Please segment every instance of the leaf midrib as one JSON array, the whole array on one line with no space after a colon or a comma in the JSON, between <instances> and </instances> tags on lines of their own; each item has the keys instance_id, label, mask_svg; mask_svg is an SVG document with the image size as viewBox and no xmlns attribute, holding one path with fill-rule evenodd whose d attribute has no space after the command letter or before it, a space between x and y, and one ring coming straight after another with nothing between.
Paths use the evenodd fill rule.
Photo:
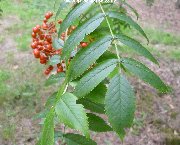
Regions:
<instances>
[{"instance_id":1,"label":"leaf midrib","mask_svg":"<svg viewBox=\"0 0 180 145\"><path fill-rule=\"evenodd\" d=\"M89 24L93 23L94 21L97 21L97 20L102 18L102 16L92 21L91 21L88 23L83 24L82 27L79 27L79 30L80 28L84 28L86 26L87 27ZM71 46L72 45L72 41L74 41L76 37L73 37L73 39L69 42L69 44ZM84 29L82 29L79 33L81 33ZM72 34L76 34L78 30L75 33ZM85 35L87 34L85 33ZM71 35L72 36L72 35ZM71 38L72 38L72 37ZM66 44L67 44L67 43Z\"/></svg>"},{"instance_id":2,"label":"leaf midrib","mask_svg":"<svg viewBox=\"0 0 180 145\"><path fill-rule=\"evenodd\" d=\"M91 76L92 75L94 75L87 80L88 81L82 81L85 82L80 85L82 86L81 89L84 85L85 84L91 80L93 76L94 77L97 73L98 74L102 71L108 68L109 67L110 67L116 63L112 63L112 64L102 69L96 73L95 72L90 75Z\"/></svg>"},{"instance_id":3,"label":"leaf midrib","mask_svg":"<svg viewBox=\"0 0 180 145\"><path fill-rule=\"evenodd\" d=\"M104 40L102 43L95 47L94 48L92 51L88 51L88 53L86 53L82 56L85 56L81 58L83 59L80 61L85 62L84 60L85 60L86 57L86 60L88 55L88 59L89 58L88 54L89 55L93 54L95 50L97 50L98 47L104 43ZM79 65L75 65L79 67L75 67L78 69L82 66ZM106 41L106 43L107 43L107 42ZM87 47L87 49L88 49L88 48Z\"/></svg>"},{"instance_id":4,"label":"leaf midrib","mask_svg":"<svg viewBox=\"0 0 180 145\"><path fill-rule=\"evenodd\" d=\"M75 118L80 122L77 123L79 123L81 127L86 127L81 124L81 121L79 121L79 118L77 118L73 111L71 109L63 99L61 99L62 101L67 107L71 112ZM81 104L76 104L79 105Z\"/></svg>"}]
</instances>

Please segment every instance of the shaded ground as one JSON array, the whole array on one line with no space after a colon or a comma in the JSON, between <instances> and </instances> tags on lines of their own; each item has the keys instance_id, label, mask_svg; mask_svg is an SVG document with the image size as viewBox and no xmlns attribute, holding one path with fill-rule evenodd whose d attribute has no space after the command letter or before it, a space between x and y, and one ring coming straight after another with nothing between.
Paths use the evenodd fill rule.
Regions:
<instances>
[{"instance_id":1,"label":"shaded ground","mask_svg":"<svg viewBox=\"0 0 180 145\"><path fill-rule=\"evenodd\" d=\"M33 115L41 110L44 101L46 96L51 93L51 88L44 88L43 84L44 82L44 77L41 72L43 68L39 66L33 58L30 50L23 52L18 50L17 42L15 41L16 33L11 31L21 20L15 16L8 16L0 19L0 32L3 36L0 40L0 49L1 53L0 60L0 70L9 70L11 78L5 82L10 86L10 90L19 90L19 92L11 94L6 93L5 100L10 96L12 97L8 103L5 101L4 105L0 106L0 145L34 145L36 140L39 129L39 121L35 121L31 119ZM178 50L180 47L180 42L175 45L166 45L157 42L149 44L151 48L152 46L155 54L160 50L158 57L160 64L160 68L147 61L142 58L138 58L145 61L154 71L160 75L163 80L172 86L173 90L172 94L157 94L156 91L143 83L132 78L132 81L135 86L137 97L137 105L136 118L133 125L124 141L123 145L158 145L169 144L173 145L180 144L179 140L180 126L180 80L180 60L163 55L167 52L172 49ZM163 0L156 0L161 3L155 3L155 6L150 8L145 6L140 0L137 0L134 4L141 16L140 20L146 27L150 22L153 27L159 28L160 27L165 31L180 32L180 15L174 6L174 2L167 0L165 4ZM99 134L92 133L92 135L99 145L119 145L123 144L119 140L116 135L111 133ZM18 35L22 35L24 34L19 32ZM36 86L33 84L39 84Z\"/></svg>"}]
</instances>

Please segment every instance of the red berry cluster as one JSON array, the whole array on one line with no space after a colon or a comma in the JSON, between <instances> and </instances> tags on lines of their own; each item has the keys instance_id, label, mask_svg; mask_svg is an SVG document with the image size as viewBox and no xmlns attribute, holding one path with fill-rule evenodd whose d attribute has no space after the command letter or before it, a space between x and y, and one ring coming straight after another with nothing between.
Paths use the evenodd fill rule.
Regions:
<instances>
[{"instance_id":1,"label":"red berry cluster","mask_svg":"<svg viewBox=\"0 0 180 145\"><path fill-rule=\"evenodd\" d=\"M55 22L49 22L49 20L53 15L53 13L51 12L47 12L45 15L42 25L36 25L32 30L32 39L31 48L33 49L33 53L35 58L39 59L41 64L47 64L48 60L54 55L61 55L62 53L62 48L56 49L54 49L52 44L53 40L54 37L57 36L57 31L56 27ZM55 66L50 65L44 72L45 75L49 75L54 68L55 67L57 68L57 73L64 72L65 72L65 70L66 66L64 61L60 61L62 62L56 65L58 66ZM65 32L61 34L60 39L62 39L64 42L66 37L72 33L72 31L76 29L76 27L75 26L71 26L68 28L67 35L67 36ZM81 48L83 48L87 47L88 43L86 42L81 42L80 45ZM62 24L62 20L58 20L58 24ZM71 58L69 59L69 63L70 61L73 56L71 56Z\"/></svg>"}]
</instances>

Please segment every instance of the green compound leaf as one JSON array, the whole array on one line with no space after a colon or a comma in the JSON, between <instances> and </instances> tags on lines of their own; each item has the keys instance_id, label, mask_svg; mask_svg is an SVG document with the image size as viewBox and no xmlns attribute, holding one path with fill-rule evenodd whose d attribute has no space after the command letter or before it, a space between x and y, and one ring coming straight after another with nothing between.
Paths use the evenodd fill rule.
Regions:
<instances>
[{"instance_id":1,"label":"green compound leaf","mask_svg":"<svg viewBox=\"0 0 180 145\"><path fill-rule=\"evenodd\" d=\"M87 99L88 98L84 99L83 98L78 100L77 99L77 103L82 104L84 107L85 108L93 112L100 113L100 114L104 114L105 112L104 104L102 104L96 103L92 101Z\"/></svg>"},{"instance_id":2,"label":"green compound leaf","mask_svg":"<svg viewBox=\"0 0 180 145\"><path fill-rule=\"evenodd\" d=\"M45 118L46 116L49 112L49 110L47 109L44 110L38 113L34 116L31 118L34 120Z\"/></svg>"},{"instance_id":3,"label":"green compound leaf","mask_svg":"<svg viewBox=\"0 0 180 145\"><path fill-rule=\"evenodd\" d=\"M42 135L41 141L41 145L54 145L54 117L55 113L53 108L52 108L49 113L48 113L44 123Z\"/></svg>"},{"instance_id":4,"label":"green compound leaf","mask_svg":"<svg viewBox=\"0 0 180 145\"><path fill-rule=\"evenodd\" d=\"M53 84L61 82L62 79L65 78L65 73L59 73L54 75L53 73L47 80L46 79L45 86L49 86Z\"/></svg>"},{"instance_id":5,"label":"green compound leaf","mask_svg":"<svg viewBox=\"0 0 180 145\"><path fill-rule=\"evenodd\" d=\"M50 108L55 104L57 92L54 92L53 94L49 96L46 102L45 106L46 108Z\"/></svg>"},{"instance_id":6,"label":"green compound leaf","mask_svg":"<svg viewBox=\"0 0 180 145\"><path fill-rule=\"evenodd\" d=\"M55 110L58 117L61 122L62 122L69 127L73 129L79 130L80 131L85 135L88 137L89 137L88 121L87 121L88 119L86 115L86 114L85 110L81 104L76 104L77 97L70 93L65 93L65 94L61 96L60 100L58 101L56 107L55 105Z\"/></svg>"},{"instance_id":7,"label":"green compound leaf","mask_svg":"<svg viewBox=\"0 0 180 145\"><path fill-rule=\"evenodd\" d=\"M70 64L68 74L69 79L72 80L76 78L86 71L90 65L91 65L107 50L110 45L112 40L112 36L107 35L99 39L91 44L86 48L85 49L81 49L73 59L71 63Z\"/></svg>"},{"instance_id":8,"label":"green compound leaf","mask_svg":"<svg viewBox=\"0 0 180 145\"><path fill-rule=\"evenodd\" d=\"M134 51L142 55L150 60L156 64L158 64L157 60L156 60L152 54L143 46L137 41L129 37L122 34L118 34L117 36L116 34L116 37L118 40L132 49L136 50Z\"/></svg>"},{"instance_id":9,"label":"green compound leaf","mask_svg":"<svg viewBox=\"0 0 180 145\"><path fill-rule=\"evenodd\" d=\"M115 59L109 59L111 60L107 60L103 62L102 62L95 67L89 72L82 77L75 88L74 94L79 98L81 98L88 94L90 92L102 81L113 71L117 64L117 60Z\"/></svg>"},{"instance_id":10,"label":"green compound leaf","mask_svg":"<svg viewBox=\"0 0 180 145\"><path fill-rule=\"evenodd\" d=\"M133 7L123 0L119 0L120 2L126 6L136 15L137 19L139 18L139 15L136 9L133 8Z\"/></svg>"},{"instance_id":11,"label":"green compound leaf","mask_svg":"<svg viewBox=\"0 0 180 145\"><path fill-rule=\"evenodd\" d=\"M108 79L112 79L113 77L119 73L119 67L117 67L108 75Z\"/></svg>"},{"instance_id":12,"label":"green compound leaf","mask_svg":"<svg viewBox=\"0 0 180 145\"><path fill-rule=\"evenodd\" d=\"M130 17L122 13L117 12L113 11L112 12L108 12L107 15L112 18L118 19L125 22L136 29L138 31L146 38L149 43L149 40L146 35L142 28Z\"/></svg>"},{"instance_id":13,"label":"green compound leaf","mask_svg":"<svg viewBox=\"0 0 180 145\"><path fill-rule=\"evenodd\" d=\"M69 134L65 134L63 135L66 141L67 145L97 145L96 142L95 142L92 140L78 134L67 133Z\"/></svg>"},{"instance_id":14,"label":"green compound leaf","mask_svg":"<svg viewBox=\"0 0 180 145\"><path fill-rule=\"evenodd\" d=\"M89 124L90 131L91 130L97 132L103 132L112 131L112 128L108 125L107 124L103 119L98 116L96 116L96 115L91 113L87 113Z\"/></svg>"},{"instance_id":15,"label":"green compound leaf","mask_svg":"<svg viewBox=\"0 0 180 145\"><path fill-rule=\"evenodd\" d=\"M63 48L64 44L64 41L62 39L56 38L54 39L53 40L53 48L57 50L58 49Z\"/></svg>"},{"instance_id":16,"label":"green compound leaf","mask_svg":"<svg viewBox=\"0 0 180 145\"><path fill-rule=\"evenodd\" d=\"M62 140L63 136L63 132L61 131L55 131L54 134L55 138L54 136L55 140L55 142L59 140L61 138Z\"/></svg>"},{"instance_id":17,"label":"green compound leaf","mask_svg":"<svg viewBox=\"0 0 180 145\"><path fill-rule=\"evenodd\" d=\"M101 83L87 95L84 97L92 101L93 102L101 104L104 104L105 95L107 91L106 85L102 83Z\"/></svg>"},{"instance_id":18,"label":"green compound leaf","mask_svg":"<svg viewBox=\"0 0 180 145\"><path fill-rule=\"evenodd\" d=\"M72 24L76 19L80 17L80 15L84 13L91 5L93 3L89 2L82 2L78 4L67 14L67 15L65 19L63 21L60 27L60 29L58 35L59 33L59 37L61 33L65 32L67 28L71 25L72 25Z\"/></svg>"},{"instance_id":19,"label":"green compound leaf","mask_svg":"<svg viewBox=\"0 0 180 145\"><path fill-rule=\"evenodd\" d=\"M60 63L61 61L60 57L61 59L60 55L56 55L52 56L49 60L48 64L51 65L55 65Z\"/></svg>"},{"instance_id":20,"label":"green compound leaf","mask_svg":"<svg viewBox=\"0 0 180 145\"><path fill-rule=\"evenodd\" d=\"M128 70L137 76L144 81L148 83L155 88L161 92L166 92L170 91L170 89L156 74L147 67L141 63L133 59L129 58L123 58L122 61L123 66Z\"/></svg>"},{"instance_id":21,"label":"green compound leaf","mask_svg":"<svg viewBox=\"0 0 180 145\"><path fill-rule=\"evenodd\" d=\"M56 20L59 15L60 14L62 10L66 8L67 10L67 6L71 3L69 2L64 1L60 3L59 7L57 13L56 11L55 20ZM71 0L69 0L69 1L70 1Z\"/></svg>"},{"instance_id":22,"label":"green compound leaf","mask_svg":"<svg viewBox=\"0 0 180 145\"><path fill-rule=\"evenodd\" d=\"M108 117L108 119L114 131L116 131L122 140L125 134L125 130L123 129L130 127L132 124L134 116L135 108L135 96L133 91L129 83L124 76L120 76L120 74L117 74L110 82L107 93L105 99L105 105L106 113Z\"/></svg>"},{"instance_id":23,"label":"green compound leaf","mask_svg":"<svg viewBox=\"0 0 180 145\"><path fill-rule=\"evenodd\" d=\"M97 63L104 61L108 59L116 59L117 57L117 55L109 51L107 51L101 55L97 61Z\"/></svg>"},{"instance_id":24,"label":"green compound leaf","mask_svg":"<svg viewBox=\"0 0 180 145\"><path fill-rule=\"evenodd\" d=\"M65 58L63 57L69 58L70 54L75 47L82 41L85 36L86 35L87 35L94 31L101 23L104 19L104 14L100 13L99 14L93 17L82 24L76 28L68 38L65 44L64 45L62 57Z\"/></svg>"}]
</instances>

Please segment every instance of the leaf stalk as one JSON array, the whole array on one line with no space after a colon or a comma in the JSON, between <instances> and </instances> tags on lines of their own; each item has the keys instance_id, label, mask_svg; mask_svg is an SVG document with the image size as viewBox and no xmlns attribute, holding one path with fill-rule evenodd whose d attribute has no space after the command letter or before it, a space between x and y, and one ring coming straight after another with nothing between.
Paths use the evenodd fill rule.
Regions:
<instances>
[{"instance_id":1,"label":"leaf stalk","mask_svg":"<svg viewBox=\"0 0 180 145\"><path fill-rule=\"evenodd\" d=\"M113 39L115 39L115 37L111 27L110 23L104 10L101 4L101 2L99 2L100 7L104 15L108 26ZM115 42L115 47L118 60L120 63L121 58L120 60L120 57L118 49L117 45Z\"/></svg>"}]
</instances>

